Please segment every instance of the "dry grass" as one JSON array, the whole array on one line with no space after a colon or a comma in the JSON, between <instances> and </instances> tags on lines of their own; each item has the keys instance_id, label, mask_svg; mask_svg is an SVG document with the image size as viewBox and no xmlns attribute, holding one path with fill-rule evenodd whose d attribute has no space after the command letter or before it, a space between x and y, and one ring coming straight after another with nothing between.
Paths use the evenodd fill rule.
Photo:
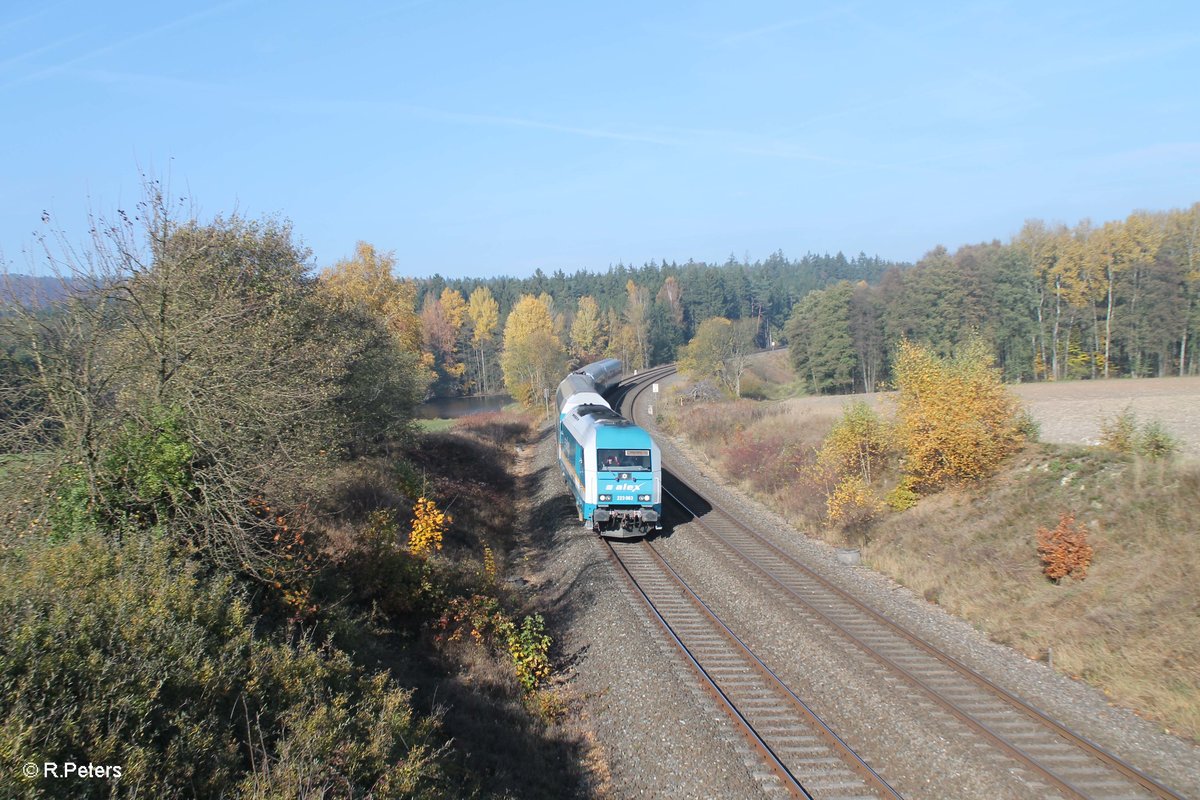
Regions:
<instances>
[{"instance_id":1,"label":"dry grass","mask_svg":"<svg viewBox=\"0 0 1200 800\"><path fill-rule=\"evenodd\" d=\"M808 467L815 463L817 450L840 415L830 408L813 408L791 403L764 403L742 400L734 402L705 403L673 408L664 414L663 425L673 432L685 432L688 440L714 462L742 488L772 506L799 528L816 532L825 512L824 496L808 474Z\"/></svg>"},{"instance_id":2,"label":"dry grass","mask_svg":"<svg viewBox=\"0 0 1200 800\"><path fill-rule=\"evenodd\" d=\"M787 350L778 350L760 354L753 359L742 379L742 397L753 399L781 399L803 394L802 382L798 380L788 358Z\"/></svg>"},{"instance_id":3,"label":"dry grass","mask_svg":"<svg viewBox=\"0 0 1200 800\"><path fill-rule=\"evenodd\" d=\"M1195 589L1195 574L1200 565L1200 538L1196 536L1200 493L1200 465L1151 463L1083 448L1039 446L1031 447L1002 473L979 488L927 498L918 507L878 524L864 555L870 564L1035 659L1047 658L1052 650L1054 667L1098 686L1117 701L1157 719L1181 735L1200 739L1200 677L1193 667L1200 662L1200 594ZM1053 526L1064 512L1074 512L1087 529L1096 556L1085 580L1054 584L1043 576L1034 541L1038 526Z\"/></svg>"}]
</instances>

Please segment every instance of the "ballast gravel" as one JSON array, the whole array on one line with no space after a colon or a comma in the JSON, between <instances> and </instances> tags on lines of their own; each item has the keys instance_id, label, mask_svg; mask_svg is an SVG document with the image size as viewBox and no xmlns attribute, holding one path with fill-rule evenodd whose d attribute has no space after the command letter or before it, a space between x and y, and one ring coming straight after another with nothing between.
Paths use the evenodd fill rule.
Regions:
<instances>
[{"instance_id":1,"label":"ballast gravel","mask_svg":"<svg viewBox=\"0 0 1200 800\"><path fill-rule=\"evenodd\" d=\"M592 777L591 794L612 797L743 798L787 796L726 716L700 688L692 672L607 557L604 544L580 526L555 462L553 431L546 431L533 450L533 509L529 539L519 558L540 606L548 611L560 663L566 665L564 691L577 715L576 724L591 732L601 775ZM766 583L746 575L701 532L683 524L654 543L715 610L807 702L828 719L905 798L1028 798L1058 796L1007 758L979 742L934 705L891 690L895 679L853 657L852 646L826 635L819 624L783 604ZM655 432L670 470L764 534L786 552L974 670L1188 798L1200 798L1200 748L1107 701L1101 693L991 641L969 625L867 567L839 564L831 547L801 535L765 507L733 490L688 447Z\"/></svg>"}]
</instances>

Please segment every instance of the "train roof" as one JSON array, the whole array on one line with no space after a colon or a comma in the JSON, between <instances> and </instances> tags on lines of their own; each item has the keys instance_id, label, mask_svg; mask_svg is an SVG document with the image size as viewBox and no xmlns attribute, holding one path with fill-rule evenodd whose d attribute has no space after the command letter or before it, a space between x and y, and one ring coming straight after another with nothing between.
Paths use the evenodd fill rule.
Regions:
<instances>
[{"instance_id":1,"label":"train roof","mask_svg":"<svg viewBox=\"0 0 1200 800\"><path fill-rule=\"evenodd\" d=\"M563 423L582 445L606 448L640 448L655 447L651 437L647 432L631 421L621 416L605 405L580 405L563 417Z\"/></svg>"},{"instance_id":2,"label":"train roof","mask_svg":"<svg viewBox=\"0 0 1200 800\"><path fill-rule=\"evenodd\" d=\"M622 374L622 363L619 359L607 358L586 365L577 370L575 374L582 374L588 376L595 384L601 392L615 384Z\"/></svg>"},{"instance_id":3,"label":"train roof","mask_svg":"<svg viewBox=\"0 0 1200 800\"><path fill-rule=\"evenodd\" d=\"M611 410L611 408L601 395L594 392L585 392L573 393L561 401L560 415L572 413L577 409L582 407L591 408L599 408Z\"/></svg>"}]
</instances>

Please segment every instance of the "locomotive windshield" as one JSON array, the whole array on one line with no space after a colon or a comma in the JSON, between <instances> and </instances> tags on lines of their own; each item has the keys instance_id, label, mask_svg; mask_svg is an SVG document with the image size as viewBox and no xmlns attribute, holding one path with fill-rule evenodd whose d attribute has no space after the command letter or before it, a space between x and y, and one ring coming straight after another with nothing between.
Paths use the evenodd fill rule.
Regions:
<instances>
[{"instance_id":1,"label":"locomotive windshield","mask_svg":"<svg viewBox=\"0 0 1200 800\"><path fill-rule=\"evenodd\" d=\"M646 449L597 449L598 469L602 471L623 470L631 470L648 471L652 470L650 450Z\"/></svg>"}]
</instances>

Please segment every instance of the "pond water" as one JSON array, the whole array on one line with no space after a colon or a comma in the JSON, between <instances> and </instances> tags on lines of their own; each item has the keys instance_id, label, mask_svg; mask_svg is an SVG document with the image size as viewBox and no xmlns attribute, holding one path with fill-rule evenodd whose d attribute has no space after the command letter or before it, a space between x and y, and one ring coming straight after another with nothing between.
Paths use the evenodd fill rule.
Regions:
<instances>
[{"instance_id":1,"label":"pond water","mask_svg":"<svg viewBox=\"0 0 1200 800\"><path fill-rule=\"evenodd\" d=\"M494 395L445 398L435 398L419 405L416 411L416 417L424 419L452 419L484 412L497 411L514 401L508 394Z\"/></svg>"}]
</instances>

